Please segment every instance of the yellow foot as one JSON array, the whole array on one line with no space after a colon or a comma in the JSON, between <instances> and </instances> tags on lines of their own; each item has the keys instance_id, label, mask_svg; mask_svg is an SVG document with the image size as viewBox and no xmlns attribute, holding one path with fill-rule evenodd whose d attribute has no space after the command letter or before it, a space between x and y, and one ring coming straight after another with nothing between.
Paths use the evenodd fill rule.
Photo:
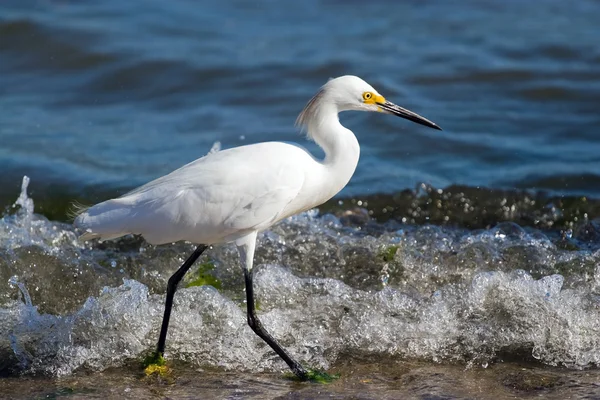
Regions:
<instances>
[{"instance_id":1,"label":"yellow foot","mask_svg":"<svg viewBox=\"0 0 600 400\"><path fill-rule=\"evenodd\" d=\"M155 374L161 377L166 378L171 376L171 369L167 366L165 365L151 364L144 369L144 373L148 376L155 375Z\"/></svg>"},{"instance_id":2,"label":"yellow foot","mask_svg":"<svg viewBox=\"0 0 600 400\"><path fill-rule=\"evenodd\" d=\"M166 364L166 362L162 354L158 353L153 353L145 358L143 362L144 367L145 367L144 371L147 376L156 375L163 378L171 377L171 370Z\"/></svg>"}]
</instances>

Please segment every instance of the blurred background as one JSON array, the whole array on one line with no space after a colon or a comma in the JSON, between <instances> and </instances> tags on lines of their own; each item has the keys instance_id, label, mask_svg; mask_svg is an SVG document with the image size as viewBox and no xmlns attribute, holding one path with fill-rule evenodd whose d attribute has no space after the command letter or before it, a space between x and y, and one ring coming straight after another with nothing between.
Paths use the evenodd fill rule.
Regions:
<instances>
[{"instance_id":1,"label":"blurred background","mask_svg":"<svg viewBox=\"0 0 600 400\"><path fill-rule=\"evenodd\" d=\"M599 1L588 0L502 1L380 1L374 2L309 0L301 2L261 1L198 2L193 0L128 2L113 0L98 1L4 0L0 8L0 205L12 204L24 173L32 178L31 193L41 203L48 195L65 202L75 196L95 202L164 174L207 153L217 140L225 148L270 140L297 141L320 157L318 147L305 141L293 124L297 115L316 90L331 77L354 73L369 82L390 100L434 120L445 130L440 133L394 117L357 113L342 114L342 122L356 133L363 149L356 175L341 195L349 196L396 192L424 182L439 188L454 184L495 188L544 190L557 195L600 196L600 141L598 137L600 94Z\"/></svg>"}]
</instances>

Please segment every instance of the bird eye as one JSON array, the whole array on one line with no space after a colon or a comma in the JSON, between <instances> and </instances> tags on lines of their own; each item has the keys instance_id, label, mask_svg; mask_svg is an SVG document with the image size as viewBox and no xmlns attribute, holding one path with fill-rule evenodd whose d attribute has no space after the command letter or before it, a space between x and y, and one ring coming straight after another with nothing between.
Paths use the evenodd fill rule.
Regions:
<instances>
[{"instance_id":1,"label":"bird eye","mask_svg":"<svg viewBox=\"0 0 600 400\"><path fill-rule=\"evenodd\" d=\"M372 97L373 96L371 92L367 92L363 93L363 99L366 100L370 100Z\"/></svg>"}]
</instances>

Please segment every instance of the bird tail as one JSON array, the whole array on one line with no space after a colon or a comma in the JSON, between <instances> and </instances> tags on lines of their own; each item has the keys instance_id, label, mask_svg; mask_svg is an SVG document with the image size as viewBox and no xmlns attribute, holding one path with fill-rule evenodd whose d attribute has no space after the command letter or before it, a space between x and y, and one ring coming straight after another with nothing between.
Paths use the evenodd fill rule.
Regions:
<instances>
[{"instance_id":1,"label":"bird tail","mask_svg":"<svg viewBox=\"0 0 600 400\"><path fill-rule=\"evenodd\" d=\"M97 238L101 240L108 240L117 238L131 233L123 226L123 222L130 213L130 208L126 202L121 198L106 201L90 207L87 207L77 203L72 205L70 212L74 219L74 225L85 232L79 237L79 241L85 241Z\"/></svg>"},{"instance_id":2,"label":"bird tail","mask_svg":"<svg viewBox=\"0 0 600 400\"><path fill-rule=\"evenodd\" d=\"M70 206L66 212L67 216L69 219L74 221L79 215L87 211L90 207L91 206L85 205L77 201L73 201Z\"/></svg>"}]
</instances>

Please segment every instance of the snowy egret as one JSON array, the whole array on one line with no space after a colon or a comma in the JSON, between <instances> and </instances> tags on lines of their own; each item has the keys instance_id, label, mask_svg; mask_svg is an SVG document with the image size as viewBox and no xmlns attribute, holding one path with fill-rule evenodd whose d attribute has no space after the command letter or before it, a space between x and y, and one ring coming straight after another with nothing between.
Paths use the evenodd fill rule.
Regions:
<instances>
[{"instance_id":1,"label":"snowy egret","mask_svg":"<svg viewBox=\"0 0 600 400\"><path fill-rule=\"evenodd\" d=\"M343 76L327 82L307 104L296 121L325 152L325 158L321 163L299 146L280 142L258 143L211 153L118 198L105 201L80 212L73 223L84 231L81 240L96 238L104 240L117 238L129 234L140 234L151 244L162 244L185 240L198 245L194 252L170 278L168 282L163 321L157 346L157 357L163 356L174 294L180 280L209 245L234 241L238 249L245 278L248 324L287 364L300 379L308 379L309 373L265 330L256 314L253 289L253 262L257 233L285 218L320 205L335 195L347 184L354 172L359 159L360 146L353 133L339 122L338 113L347 110L376 111L395 115L429 127L441 130L435 123L388 101L366 82L356 76Z\"/></svg>"}]
</instances>

